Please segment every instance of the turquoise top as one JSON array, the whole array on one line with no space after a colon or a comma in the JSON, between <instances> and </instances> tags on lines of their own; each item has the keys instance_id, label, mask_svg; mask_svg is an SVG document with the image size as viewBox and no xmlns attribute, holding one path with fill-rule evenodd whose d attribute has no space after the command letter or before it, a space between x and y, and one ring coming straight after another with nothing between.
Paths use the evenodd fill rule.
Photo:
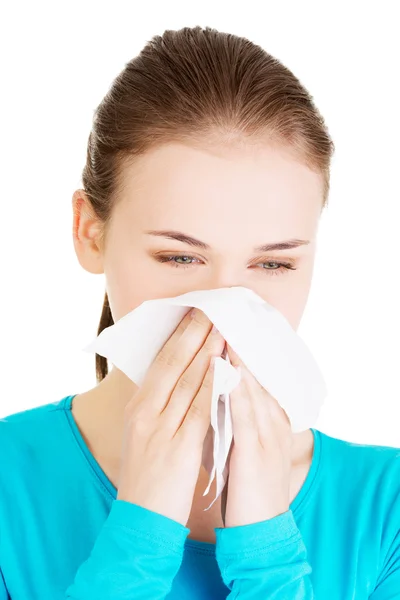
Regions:
<instances>
[{"instance_id":1,"label":"turquoise top","mask_svg":"<svg viewBox=\"0 0 400 600\"><path fill-rule=\"evenodd\" d=\"M313 428L314 446L312 463L305 482L287 512L265 521L237 527L216 529L216 545L188 539L189 529L169 518L132 503L116 499L117 491L91 453L75 422L71 409L72 395L58 401L13 414L0 420L0 600L55 600L68 598L78 600L218 600L222 599L259 600L396 600L400 599L400 448L357 444L335 438Z\"/></svg>"}]
</instances>

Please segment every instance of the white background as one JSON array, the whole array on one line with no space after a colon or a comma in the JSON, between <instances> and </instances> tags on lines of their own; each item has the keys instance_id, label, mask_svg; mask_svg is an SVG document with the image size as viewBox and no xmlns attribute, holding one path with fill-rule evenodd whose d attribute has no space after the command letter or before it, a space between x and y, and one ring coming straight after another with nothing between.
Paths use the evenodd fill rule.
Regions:
<instances>
[{"instance_id":1,"label":"white background","mask_svg":"<svg viewBox=\"0 0 400 600\"><path fill-rule=\"evenodd\" d=\"M399 27L397 2L201 2L64 2L18 2L14 0L0 14L1 96L1 322L2 382L0 416L56 401L69 394L80 393L96 385L94 355L81 351L96 335L104 294L104 275L90 275L79 266L72 244L72 193L79 187L93 112L116 75L153 35L185 26L203 25L245 36L259 44L289 67L311 92L328 125L337 149L333 163L329 206L322 218L312 290L299 330L325 375L329 393L316 427L330 435L361 443L400 446L399 339L400 335L399 208Z\"/></svg>"}]
</instances>

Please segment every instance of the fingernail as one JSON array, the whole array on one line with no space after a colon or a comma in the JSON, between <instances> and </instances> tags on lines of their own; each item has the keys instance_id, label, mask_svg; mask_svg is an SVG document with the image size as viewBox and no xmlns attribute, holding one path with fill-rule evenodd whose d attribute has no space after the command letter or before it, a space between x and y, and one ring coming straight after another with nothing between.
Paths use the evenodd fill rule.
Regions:
<instances>
[{"instance_id":1,"label":"fingernail","mask_svg":"<svg viewBox=\"0 0 400 600\"><path fill-rule=\"evenodd\" d=\"M211 331L212 335L215 335L219 333L219 331L215 326L214 324Z\"/></svg>"},{"instance_id":2,"label":"fingernail","mask_svg":"<svg viewBox=\"0 0 400 600\"><path fill-rule=\"evenodd\" d=\"M189 318L192 319L194 318L196 309L194 306L189 312Z\"/></svg>"}]
</instances>

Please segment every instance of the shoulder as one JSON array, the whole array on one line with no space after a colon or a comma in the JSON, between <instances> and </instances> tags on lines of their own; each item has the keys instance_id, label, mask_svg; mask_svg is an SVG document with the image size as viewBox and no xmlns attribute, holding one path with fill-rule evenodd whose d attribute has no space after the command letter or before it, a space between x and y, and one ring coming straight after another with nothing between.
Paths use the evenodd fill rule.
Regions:
<instances>
[{"instance_id":1,"label":"shoulder","mask_svg":"<svg viewBox=\"0 0 400 600\"><path fill-rule=\"evenodd\" d=\"M351 464L355 472L362 472L367 468L373 467L378 472L387 468L398 468L400 460L400 447L394 446L359 443L352 441L331 436L321 431L318 431L321 443L321 454L324 454L324 460L329 461L329 466L332 467L336 464L340 470L344 463Z\"/></svg>"},{"instance_id":2,"label":"shoulder","mask_svg":"<svg viewBox=\"0 0 400 600\"><path fill-rule=\"evenodd\" d=\"M0 418L0 439L4 436L18 436L24 433L28 435L33 425L39 427L43 427L57 415L64 410L65 400L70 396L66 396L61 399L51 403L41 405L37 405L31 408L9 414L4 417Z\"/></svg>"},{"instance_id":3,"label":"shoulder","mask_svg":"<svg viewBox=\"0 0 400 600\"><path fill-rule=\"evenodd\" d=\"M0 478L6 470L8 477L19 467L28 468L44 454L49 452L49 448L55 447L66 425L65 411L64 404L69 395L60 400L10 414L0 419L0 456L7 458L2 460L0 466Z\"/></svg>"},{"instance_id":4,"label":"shoulder","mask_svg":"<svg viewBox=\"0 0 400 600\"><path fill-rule=\"evenodd\" d=\"M380 519L384 520L392 516L400 528L400 447L359 443L330 436L320 431L321 463L322 476L333 485L336 486L338 492L344 495L348 494L353 498L354 504L373 512L375 521Z\"/></svg>"}]
</instances>

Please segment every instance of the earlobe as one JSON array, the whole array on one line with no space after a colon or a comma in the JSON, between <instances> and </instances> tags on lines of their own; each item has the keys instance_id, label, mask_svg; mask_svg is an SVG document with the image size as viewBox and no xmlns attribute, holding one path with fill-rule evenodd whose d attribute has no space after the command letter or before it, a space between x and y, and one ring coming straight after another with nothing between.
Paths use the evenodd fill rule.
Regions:
<instances>
[{"instance_id":1,"label":"earlobe","mask_svg":"<svg viewBox=\"0 0 400 600\"><path fill-rule=\"evenodd\" d=\"M101 225L91 209L86 195L84 190L76 190L73 195L72 199L73 217L72 231L74 248L80 265L88 272L94 274L100 274L104 273L103 260L103 255L99 241L101 232Z\"/></svg>"}]
</instances>

